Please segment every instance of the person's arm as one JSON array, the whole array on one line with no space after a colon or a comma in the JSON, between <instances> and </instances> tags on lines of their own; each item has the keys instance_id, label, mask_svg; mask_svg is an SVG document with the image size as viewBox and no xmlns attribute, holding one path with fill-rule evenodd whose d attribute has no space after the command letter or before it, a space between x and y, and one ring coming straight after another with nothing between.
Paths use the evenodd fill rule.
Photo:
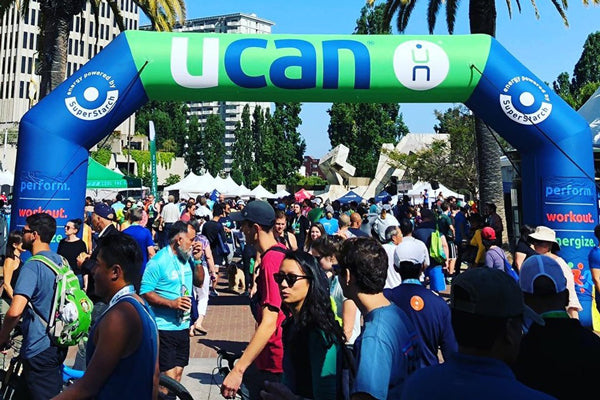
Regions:
<instances>
[{"instance_id":1,"label":"person's arm","mask_svg":"<svg viewBox=\"0 0 600 400\"><path fill-rule=\"evenodd\" d=\"M285 232L285 233L288 237L289 243L290 241L290 246L292 251L296 251L298 248L297 242L296 238L294 234L289 232Z\"/></svg>"},{"instance_id":2,"label":"person's arm","mask_svg":"<svg viewBox=\"0 0 600 400\"><path fill-rule=\"evenodd\" d=\"M3 271L3 286L4 290L8 296L12 299L13 297L13 289L11 285L11 281L15 270L19 263L18 259L14 259L7 257L4 262Z\"/></svg>"},{"instance_id":3,"label":"person's arm","mask_svg":"<svg viewBox=\"0 0 600 400\"><path fill-rule=\"evenodd\" d=\"M207 246L204 248L205 256L207 263L209 274L211 276L211 280L216 280L218 277L218 272L216 268L215 267L214 260L210 246Z\"/></svg>"},{"instance_id":4,"label":"person's arm","mask_svg":"<svg viewBox=\"0 0 600 400\"><path fill-rule=\"evenodd\" d=\"M8 342L10 334L16 326L22 315L29 300L24 296L19 294L15 294L13 298L10 306L4 318L0 332L0 348L4 347L4 345Z\"/></svg>"},{"instance_id":5,"label":"person's arm","mask_svg":"<svg viewBox=\"0 0 600 400\"><path fill-rule=\"evenodd\" d=\"M440 235L443 250L446 257L444 264L444 269L448 269L449 263L449 254L450 256L448 243L445 236L446 235Z\"/></svg>"},{"instance_id":6,"label":"person's arm","mask_svg":"<svg viewBox=\"0 0 600 400\"><path fill-rule=\"evenodd\" d=\"M354 326L356 319L357 307L353 300L347 299L342 302L342 325L345 336L347 341L351 338L353 332Z\"/></svg>"},{"instance_id":7,"label":"person's arm","mask_svg":"<svg viewBox=\"0 0 600 400\"><path fill-rule=\"evenodd\" d=\"M262 310L262 319L248 345L237 362L224 380L221 389L221 394L227 398L236 394L241 385L243 376L246 370L262 351L277 328L277 322L279 310L269 305L265 305Z\"/></svg>"},{"instance_id":8,"label":"person's arm","mask_svg":"<svg viewBox=\"0 0 600 400\"><path fill-rule=\"evenodd\" d=\"M524 261L526 257L526 254L521 252L515 252L514 261L514 267L516 268L517 272L519 272L522 264Z\"/></svg>"},{"instance_id":9,"label":"person's arm","mask_svg":"<svg viewBox=\"0 0 600 400\"><path fill-rule=\"evenodd\" d=\"M180 297L170 300L159 295L154 291L160 278L160 273L158 265L152 262L149 262L144 272L142 279L140 290L141 296L151 305L155 307L160 307L178 310L187 311L191 306L190 296Z\"/></svg>"},{"instance_id":10,"label":"person's arm","mask_svg":"<svg viewBox=\"0 0 600 400\"><path fill-rule=\"evenodd\" d=\"M152 245L153 246L148 246L147 249L148 256L148 260L152 258L156 253L154 246Z\"/></svg>"},{"instance_id":11,"label":"person's arm","mask_svg":"<svg viewBox=\"0 0 600 400\"><path fill-rule=\"evenodd\" d=\"M53 399L57 400L84 399L95 397L111 375L121 359L132 353L139 345L142 335L141 319L130 304L119 304L108 312L97 327L96 342L96 348L82 378L78 379L61 393Z\"/></svg>"}]
</instances>

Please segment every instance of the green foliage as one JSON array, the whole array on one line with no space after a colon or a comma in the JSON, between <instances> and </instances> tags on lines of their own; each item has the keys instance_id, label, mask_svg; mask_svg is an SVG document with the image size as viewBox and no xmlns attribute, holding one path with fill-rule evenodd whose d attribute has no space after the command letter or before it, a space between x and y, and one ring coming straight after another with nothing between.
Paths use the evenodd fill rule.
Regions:
<instances>
[{"instance_id":1,"label":"green foliage","mask_svg":"<svg viewBox=\"0 0 600 400\"><path fill-rule=\"evenodd\" d=\"M296 174L296 180L297 178L295 185L297 187L310 188L316 186L325 186L329 183L328 182L322 178L318 176L303 176L299 174Z\"/></svg>"},{"instance_id":2,"label":"green foliage","mask_svg":"<svg viewBox=\"0 0 600 400\"><path fill-rule=\"evenodd\" d=\"M107 166L110 161L112 157L112 152L109 150L105 148L100 148L96 151L91 152L91 157L96 161L102 165Z\"/></svg>"},{"instance_id":3,"label":"green foliage","mask_svg":"<svg viewBox=\"0 0 600 400\"><path fill-rule=\"evenodd\" d=\"M184 158L188 170L185 172L193 172L199 175L204 164L203 160L200 156L202 153L201 133L197 116L196 115L192 115L188 124L188 137L184 146L188 145L187 151L184 152Z\"/></svg>"},{"instance_id":4,"label":"green foliage","mask_svg":"<svg viewBox=\"0 0 600 400\"><path fill-rule=\"evenodd\" d=\"M166 178L165 183L165 185L168 186L172 185L181 181L181 177L177 174L171 174Z\"/></svg>"},{"instance_id":5,"label":"green foliage","mask_svg":"<svg viewBox=\"0 0 600 400\"><path fill-rule=\"evenodd\" d=\"M151 156L149 151L135 150L123 150L123 155L130 155L132 159L136 162L138 174L143 178L145 173L151 169ZM175 157L174 153L170 152L157 152L156 157L157 161L157 165L160 165L166 169L169 169Z\"/></svg>"},{"instance_id":6,"label":"green foliage","mask_svg":"<svg viewBox=\"0 0 600 400\"><path fill-rule=\"evenodd\" d=\"M152 100L142 107L136 114L136 126L138 133L148 136L148 122L153 120L156 133L156 141L157 149L173 152L179 157L183 155L185 137L188 133L187 120L188 105L184 102L166 101L158 101Z\"/></svg>"},{"instance_id":7,"label":"green foliage","mask_svg":"<svg viewBox=\"0 0 600 400\"><path fill-rule=\"evenodd\" d=\"M203 151L201 157L205 162L204 166L209 173L213 176L215 176L223 169L225 152L225 124L219 115L211 114L208 117L201 135L201 142Z\"/></svg>"},{"instance_id":8,"label":"green foliage","mask_svg":"<svg viewBox=\"0 0 600 400\"><path fill-rule=\"evenodd\" d=\"M277 184L292 185L295 181L295 175L302 163L306 145L297 129L301 122L299 115L301 110L301 103L275 103L275 113L271 116L265 112L265 121L261 134L261 156L259 164L260 176L263 186L270 190L274 190Z\"/></svg>"},{"instance_id":9,"label":"green foliage","mask_svg":"<svg viewBox=\"0 0 600 400\"><path fill-rule=\"evenodd\" d=\"M572 107L576 110L582 106L597 89L600 85L600 32L589 34L584 44L582 53L578 61L575 66L572 80L567 72L562 72L553 83L553 88L556 93Z\"/></svg>"},{"instance_id":10,"label":"green foliage","mask_svg":"<svg viewBox=\"0 0 600 400\"><path fill-rule=\"evenodd\" d=\"M474 118L465 106L457 106L442 112L434 111L439 123L435 128L437 133L449 133L449 140L436 140L427 148L420 151L404 154L393 151L385 152L391 159L390 164L397 168L405 169L404 179L408 179L413 183L420 181L438 181L459 192L475 194L478 190L478 180L476 164L475 125Z\"/></svg>"},{"instance_id":11,"label":"green foliage","mask_svg":"<svg viewBox=\"0 0 600 400\"><path fill-rule=\"evenodd\" d=\"M342 143L349 148L348 162L356 168L356 175L370 177L374 176L379 158L382 144L387 143L395 144L409 131L399 112L400 108L398 104L380 104L372 103L366 104L336 103L327 111L330 116L330 123L328 129L329 139L333 148ZM385 24L383 20L384 3L373 7L363 7L355 30L356 34L388 34L392 31L389 23Z\"/></svg>"},{"instance_id":12,"label":"green foliage","mask_svg":"<svg viewBox=\"0 0 600 400\"><path fill-rule=\"evenodd\" d=\"M235 132L236 141L233 146L232 154L233 158L232 169L232 178L239 184L248 184L259 177L258 167L255 161L255 153L257 148L250 118L250 111L249 106L247 103L243 109L241 121L236 124Z\"/></svg>"}]
</instances>

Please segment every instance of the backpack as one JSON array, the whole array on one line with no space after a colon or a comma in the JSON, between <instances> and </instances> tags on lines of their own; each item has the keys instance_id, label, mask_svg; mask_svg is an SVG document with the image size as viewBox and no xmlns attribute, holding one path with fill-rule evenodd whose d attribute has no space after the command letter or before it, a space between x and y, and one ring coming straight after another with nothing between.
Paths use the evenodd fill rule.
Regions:
<instances>
[{"instance_id":1,"label":"backpack","mask_svg":"<svg viewBox=\"0 0 600 400\"><path fill-rule=\"evenodd\" d=\"M431 233L431 237L429 253L430 257L433 261L432 265L436 264L439 265L444 263L446 259L446 255L443 248L441 235L438 229L437 229Z\"/></svg>"},{"instance_id":2,"label":"backpack","mask_svg":"<svg viewBox=\"0 0 600 400\"><path fill-rule=\"evenodd\" d=\"M77 345L79 341L87 335L91 324L91 316L93 304L85 292L81 289L78 278L71 269L67 260L62 256L62 265L58 265L48 258L42 255L35 255L29 259L39 261L50 267L56 276L50 318L49 322L29 303L30 307L39 318L49 335L52 342L59 347L65 347Z\"/></svg>"},{"instance_id":3,"label":"backpack","mask_svg":"<svg viewBox=\"0 0 600 400\"><path fill-rule=\"evenodd\" d=\"M508 261L505 255L504 254L500 255L502 256L504 264L504 271L510 276L517 282L519 282L519 276L512 266ZM500 253L495 252L498 254Z\"/></svg>"}]
</instances>

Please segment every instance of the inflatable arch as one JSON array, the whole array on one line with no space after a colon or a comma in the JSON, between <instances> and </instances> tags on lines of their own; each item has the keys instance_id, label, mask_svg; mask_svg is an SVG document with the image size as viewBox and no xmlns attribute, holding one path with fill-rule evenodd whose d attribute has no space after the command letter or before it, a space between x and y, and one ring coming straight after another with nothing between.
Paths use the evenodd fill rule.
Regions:
<instances>
[{"instance_id":1,"label":"inflatable arch","mask_svg":"<svg viewBox=\"0 0 600 400\"><path fill-rule=\"evenodd\" d=\"M513 57L494 39L485 35L442 36L280 35L239 35L126 31L28 112L21 120L11 223L13 229L24 225L27 216L37 212L52 213L60 227L69 219L83 216L88 150L150 99L211 101L218 100L333 102L462 102L521 152L523 222L534 225L546 225L556 230L561 246L561 255L572 267L579 296L590 310L592 291L590 272L586 266L588 249L594 245L593 232L598 216L590 129L586 122L548 87Z\"/></svg>"}]
</instances>

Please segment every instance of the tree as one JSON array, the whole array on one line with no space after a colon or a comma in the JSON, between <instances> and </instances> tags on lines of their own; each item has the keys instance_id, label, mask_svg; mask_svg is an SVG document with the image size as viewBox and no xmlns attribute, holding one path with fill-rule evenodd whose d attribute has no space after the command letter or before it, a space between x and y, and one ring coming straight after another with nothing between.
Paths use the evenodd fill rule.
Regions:
<instances>
[{"instance_id":1,"label":"tree","mask_svg":"<svg viewBox=\"0 0 600 400\"><path fill-rule=\"evenodd\" d=\"M197 115L191 115L187 128L186 142L183 146L188 145L187 151L184 152L184 157L187 167L187 172L193 172L200 175L200 171L204 166L204 162L201 156L202 152L201 133Z\"/></svg>"},{"instance_id":2,"label":"tree","mask_svg":"<svg viewBox=\"0 0 600 400\"><path fill-rule=\"evenodd\" d=\"M465 106L458 106L448 109L444 112L434 111L439 123L434 129L438 133L449 133L449 140L436 140L427 148L420 151L403 154L396 151L386 152L391 160L390 164L396 167L405 169L405 175L414 183L418 181L438 181L462 193L469 193L473 196L477 195L478 185L478 178L476 165L475 124L474 118Z\"/></svg>"},{"instance_id":3,"label":"tree","mask_svg":"<svg viewBox=\"0 0 600 400\"><path fill-rule=\"evenodd\" d=\"M584 44L582 53L574 69L572 81L567 72L562 72L553 83L553 88L555 92L576 110L582 106L596 90L600 85L600 32L589 34Z\"/></svg>"},{"instance_id":4,"label":"tree","mask_svg":"<svg viewBox=\"0 0 600 400\"><path fill-rule=\"evenodd\" d=\"M40 99L65 80L67 59L68 39L74 17L82 12L88 0L39 0L40 13L39 24L39 58L41 79L39 93ZM170 31L178 19L182 22L185 18L185 0L132 0L149 19L154 29L160 31ZM13 5L20 9L21 16L28 13L30 0L23 1L15 0L3 0L0 4L0 19ZM107 5L113 11L115 22L122 32L126 29L117 0L106 0ZM96 36L98 32L101 0L89 0L96 21Z\"/></svg>"},{"instance_id":5,"label":"tree","mask_svg":"<svg viewBox=\"0 0 600 400\"><path fill-rule=\"evenodd\" d=\"M295 175L302 163L306 145L297 129L301 122L299 115L301 110L301 103L276 103L274 113L272 117L265 113L265 122L261 142L262 149L260 162L256 163L260 166L260 178L266 188L273 190L278 183L293 185L295 181Z\"/></svg>"},{"instance_id":6,"label":"tree","mask_svg":"<svg viewBox=\"0 0 600 400\"><path fill-rule=\"evenodd\" d=\"M167 141L174 143L175 148L170 147L167 151L173 151L178 157L183 155L186 143L191 144L184 138L190 135L189 127L187 124L187 114L189 107L185 102L167 101L158 101L152 100L143 106L136 114L136 129L138 133L148 135L148 121L153 121L156 133L156 144L158 149L163 149Z\"/></svg>"},{"instance_id":7,"label":"tree","mask_svg":"<svg viewBox=\"0 0 600 400\"><path fill-rule=\"evenodd\" d=\"M202 131L201 140L203 150L201 156L204 160L204 166L212 176L216 176L223 168L224 164L225 148L225 134L226 130L224 122L218 114L210 114L207 118L205 125Z\"/></svg>"},{"instance_id":8,"label":"tree","mask_svg":"<svg viewBox=\"0 0 600 400\"><path fill-rule=\"evenodd\" d=\"M233 145L232 154L233 160L232 167L232 178L239 184L243 184L247 185L257 178L255 161L254 156L255 150L255 146L250 117L250 112L249 105L245 104L240 121L237 122L234 132L236 140Z\"/></svg>"}]
</instances>

